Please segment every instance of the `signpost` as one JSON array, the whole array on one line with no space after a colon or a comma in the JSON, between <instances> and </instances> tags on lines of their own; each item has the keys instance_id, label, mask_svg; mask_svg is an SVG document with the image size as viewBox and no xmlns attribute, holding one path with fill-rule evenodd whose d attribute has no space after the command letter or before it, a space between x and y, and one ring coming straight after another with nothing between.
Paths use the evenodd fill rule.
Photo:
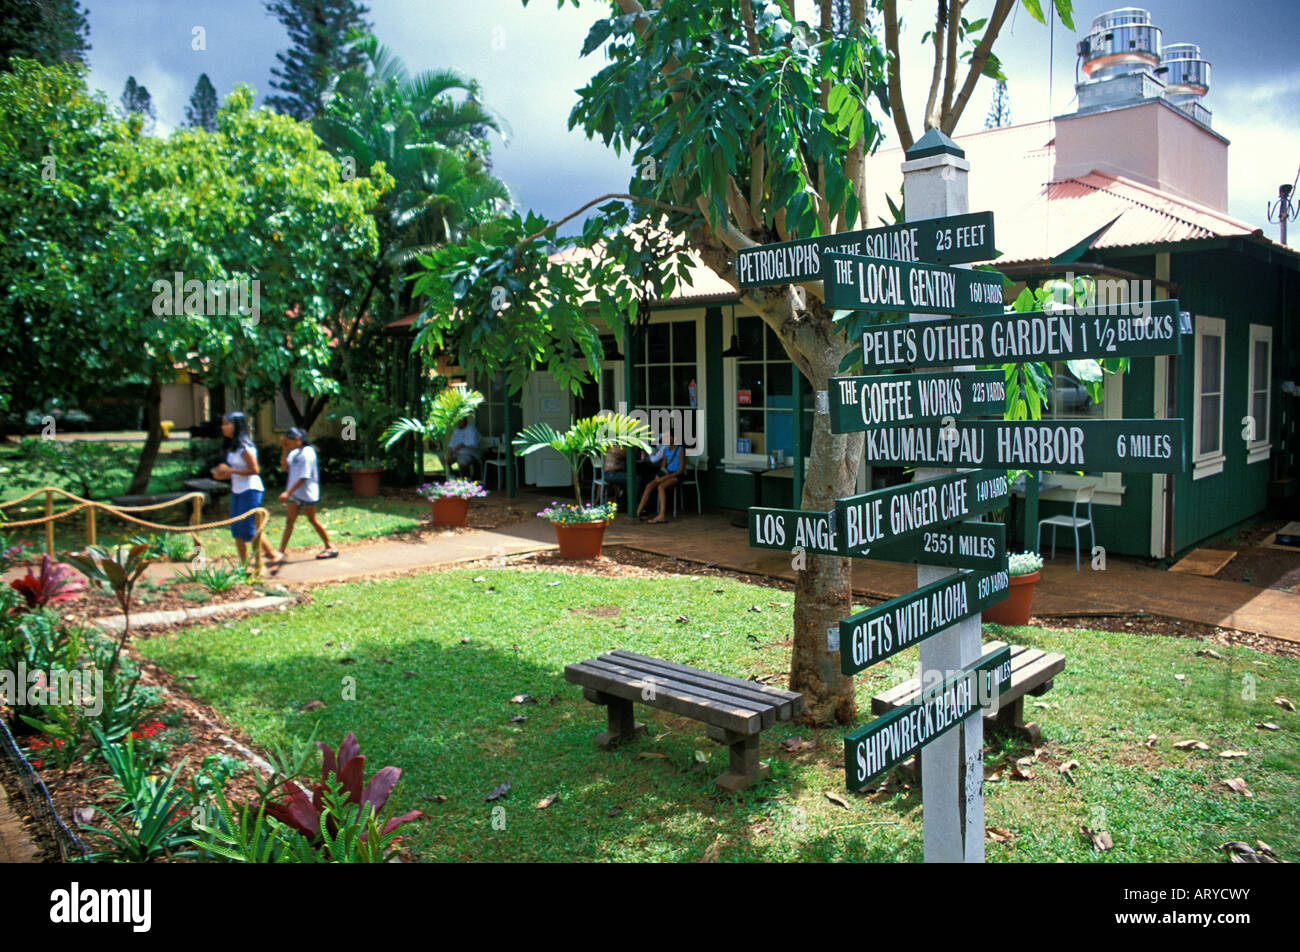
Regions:
<instances>
[{"instance_id":1,"label":"signpost","mask_svg":"<svg viewBox=\"0 0 1300 952\"><path fill-rule=\"evenodd\" d=\"M893 322L869 326L862 335L863 367L879 370L937 367L958 364L978 364L1180 354L1184 332L1179 319L1177 299L1124 305L1120 308L1092 308L1000 314L994 317L958 318L917 323Z\"/></svg>"},{"instance_id":2,"label":"signpost","mask_svg":"<svg viewBox=\"0 0 1300 952\"><path fill-rule=\"evenodd\" d=\"M834 433L854 432L886 424L931 422L949 417L976 416L994 413L1001 417L1005 409L1005 379L1002 370L991 370L968 373L947 373L838 377L829 378L830 427Z\"/></svg>"},{"instance_id":3,"label":"signpost","mask_svg":"<svg viewBox=\"0 0 1300 952\"><path fill-rule=\"evenodd\" d=\"M997 701L998 696L1009 687L1011 676L1011 655L1009 645L966 667L931 690L923 692L918 703L899 707L844 736L847 785L851 790L859 791L880 774L903 761L971 715Z\"/></svg>"},{"instance_id":4,"label":"signpost","mask_svg":"<svg viewBox=\"0 0 1300 952\"><path fill-rule=\"evenodd\" d=\"M934 424L883 427L866 431L864 451L869 462L891 465L911 465L976 467L1045 471L1176 473L1186 469L1182 419L1123 420L961 421L946 427Z\"/></svg>"},{"instance_id":5,"label":"signpost","mask_svg":"<svg viewBox=\"0 0 1300 952\"><path fill-rule=\"evenodd\" d=\"M993 216L991 212L980 212L757 246L738 251L736 261L740 288L821 280L821 255L831 252L865 255L901 261L920 261L937 264L951 264L990 260L997 254L993 246Z\"/></svg>"},{"instance_id":6,"label":"signpost","mask_svg":"<svg viewBox=\"0 0 1300 952\"><path fill-rule=\"evenodd\" d=\"M826 306L830 308L881 311L899 311L951 315L998 315L1003 313L1003 278L998 273L836 253L828 253L821 256Z\"/></svg>"}]
</instances>

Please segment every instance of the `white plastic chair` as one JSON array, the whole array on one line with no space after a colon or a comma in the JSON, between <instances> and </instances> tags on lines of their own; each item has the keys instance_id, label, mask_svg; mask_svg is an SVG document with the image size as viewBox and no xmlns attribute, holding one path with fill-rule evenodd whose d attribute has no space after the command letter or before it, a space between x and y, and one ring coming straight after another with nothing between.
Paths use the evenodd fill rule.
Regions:
<instances>
[{"instance_id":1,"label":"white plastic chair","mask_svg":"<svg viewBox=\"0 0 1300 952\"><path fill-rule=\"evenodd\" d=\"M1086 525L1089 529L1092 548L1095 548L1095 531L1092 514L1092 499L1095 486L1089 485L1078 488L1076 494L1071 515L1059 515L1039 520L1036 537L1036 551L1040 551L1038 543L1041 538L1041 529L1043 525L1052 525L1052 559L1055 559L1056 543L1056 527L1060 526L1074 529L1076 545L1076 571L1080 571L1080 546L1079 529ZM1082 503L1087 503L1087 518L1079 518L1079 508Z\"/></svg>"},{"instance_id":2,"label":"white plastic chair","mask_svg":"<svg viewBox=\"0 0 1300 952\"><path fill-rule=\"evenodd\" d=\"M604 468L603 459L592 459L593 475L590 505L595 506L599 494L599 503L605 503L608 483L604 475Z\"/></svg>"}]
</instances>

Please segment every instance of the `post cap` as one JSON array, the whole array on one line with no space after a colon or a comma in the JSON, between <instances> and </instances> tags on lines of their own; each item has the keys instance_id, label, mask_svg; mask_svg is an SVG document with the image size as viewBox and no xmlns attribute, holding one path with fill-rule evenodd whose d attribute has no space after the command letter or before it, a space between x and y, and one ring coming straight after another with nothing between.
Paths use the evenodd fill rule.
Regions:
<instances>
[{"instance_id":1,"label":"post cap","mask_svg":"<svg viewBox=\"0 0 1300 952\"><path fill-rule=\"evenodd\" d=\"M965 157L965 151L938 128L931 128L904 153L908 161L935 155L948 154L961 158Z\"/></svg>"}]
</instances>

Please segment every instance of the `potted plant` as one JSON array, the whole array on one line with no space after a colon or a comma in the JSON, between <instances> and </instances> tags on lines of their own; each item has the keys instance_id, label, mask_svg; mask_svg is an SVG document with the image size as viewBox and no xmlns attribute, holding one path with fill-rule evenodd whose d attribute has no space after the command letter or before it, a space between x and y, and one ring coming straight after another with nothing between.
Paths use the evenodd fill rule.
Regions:
<instances>
[{"instance_id":1,"label":"potted plant","mask_svg":"<svg viewBox=\"0 0 1300 952\"><path fill-rule=\"evenodd\" d=\"M381 478L384 468L383 461L376 458L352 459L348 464L354 495L360 497L374 497L379 494Z\"/></svg>"},{"instance_id":2,"label":"potted plant","mask_svg":"<svg viewBox=\"0 0 1300 952\"><path fill-rule=\"evenodd\" d=\"M410 433L421 439L429 439L441 456L445 474L450 475L450 455L448 444L453 430L459 422L472 414L484 400L483 393L460 387L450 387L439 392L430 402L429 410L424 421L413 418L400 418L388 426L381 436L384 448L388 449L403 436Z\"/></svg>"},{"instance_id":3,"label":"potted plant","mask_svg":"<svg viewBox=\"0 0 1300 952\"><path fill-rule=\"evenodd\" d=\"M627 415L604 413L575 421L563 435L546 423L537 423L525 429L513 440L515 448L522 457L549 447L562 455L571 469L575 499L575 505L555 503L538 514L553 523L562 558L592 558L600 554L604 530L616 511L613 502L591 507L583 504L579 475L584 461L600 459L614 444L648 451L650 431L646 424Z\"/></svg>"},{"instance_id":4,"label":"potted plant","mask_svg":"<svg viewBox=\"0 0 1300 952\"><path fill-rule=\"evenodd\" d=\"M485 488L481 483L463 479L448 479L441 483L430 483L420 486L417 491L429 500L434 524L443 526L462 527L467 525L468 519L469 499L486 497Z\"/></svg>"},{"instance_id":5,"label":"potted plant","mask_svg":"<svg viewBox=\"0 0 1300 952\"><path fill-rule=\"evenodd\" d=\"M1025 625L1029 621L1032 597L1035 584L1040 579L1043 562L1041 555L1031 552L1010 554L1008 558L1010 589L1008 598L983 610L982 621L1009 626Z\"/></svg>"}]
</instances>

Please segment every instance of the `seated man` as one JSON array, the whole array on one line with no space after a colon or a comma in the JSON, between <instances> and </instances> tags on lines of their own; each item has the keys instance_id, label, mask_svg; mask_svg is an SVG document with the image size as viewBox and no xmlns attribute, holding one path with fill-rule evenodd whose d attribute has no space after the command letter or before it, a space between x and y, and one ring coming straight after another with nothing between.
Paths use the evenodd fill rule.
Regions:
<instances>
[{"instance_id":1,"label":"seated man","mask_svg":"<svg viewBox=\"0 0 1300 952\"><path fill-rule=\"evenodd\" d=\"M457 463L462 472L476 467L482 457L482 452L479 446L481 438L473 422L467 417L462 419L448 441L449 461Z\"/></svg>"}]
</instances>

